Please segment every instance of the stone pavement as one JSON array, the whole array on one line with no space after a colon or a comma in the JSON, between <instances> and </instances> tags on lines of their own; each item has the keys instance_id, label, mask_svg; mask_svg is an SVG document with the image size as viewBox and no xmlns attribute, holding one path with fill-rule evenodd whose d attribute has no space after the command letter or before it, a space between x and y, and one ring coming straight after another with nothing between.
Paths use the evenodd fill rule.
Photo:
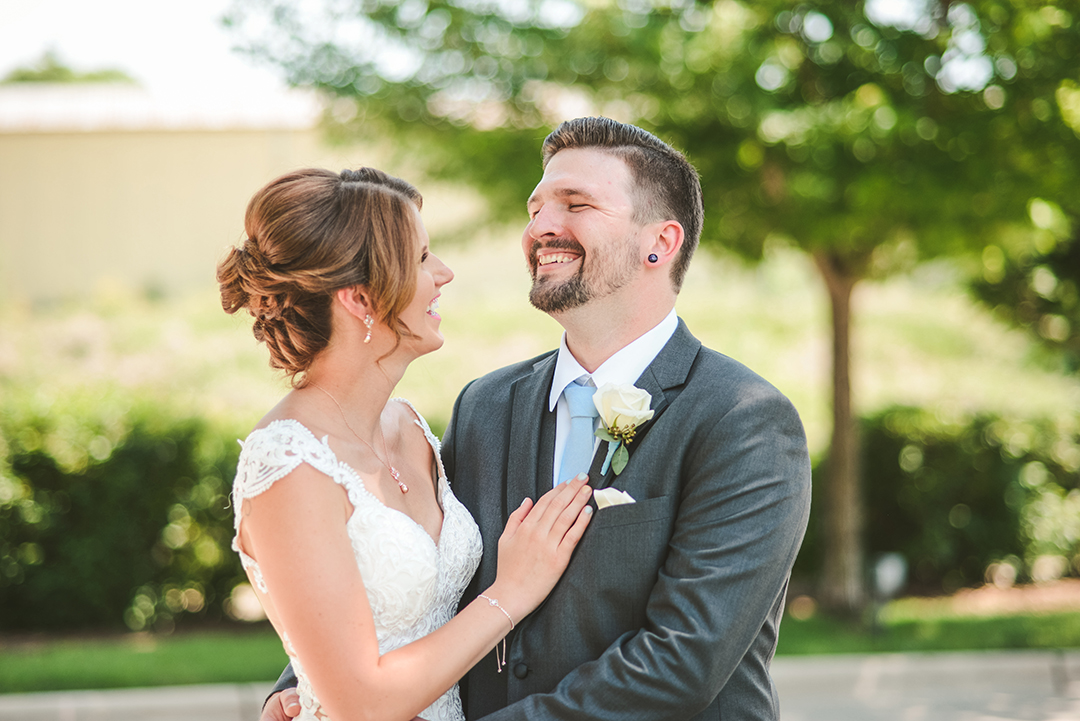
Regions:
<instances>
[{"instance_id":1,"label":"stone pavement","mask_svg":"<svg viewBox=\"0 0 1080 721\"><path fill-rule=\"evenodd\" d=\"M783 721L1080 721L1080 648L1063 651L1032 651L782 657L774 660L773 671L781 698ZM270 684L216 685L123 690L0 695L0 721L256 721L265 694Z\"/></svg>"},{"instance_id":2,"label":"stone pavement","mask_svg":"<svg viewBox=\"0 0 1080 721\"><path fill-rule=\"evenodd\" d=\"M783 721L1080 721L1080 648L1063 651L1030 651L780 657L774 661L773 672L780 696Z\"/></svg>"},{"instance_id":3,"label":"stone pavement","mask_svg":"<svg viewBox=\"0 0 1080 721\"><path fill-rule=\"evenodd\" d=\"M257 721L266 694L273 684L271 680L264 684L230 684L182 686L155 688L0 695L0 721Z\"/></svg>"}]
</instances>

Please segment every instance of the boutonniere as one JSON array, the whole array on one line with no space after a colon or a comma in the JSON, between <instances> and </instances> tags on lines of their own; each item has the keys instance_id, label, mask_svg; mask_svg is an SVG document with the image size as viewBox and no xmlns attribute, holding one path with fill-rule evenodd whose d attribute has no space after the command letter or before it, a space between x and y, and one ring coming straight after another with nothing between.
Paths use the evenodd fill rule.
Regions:
<instances>
[{"instance_id":1,"label":"boutonniere","mask_svg":"<svg viewBox=\"0 0 1080 721\"><path fill-rule=\"evenodd\" d=\"M607 455L601 470L601 474L606 474L609 466L613 469L616 475L620 474L628 462L628 452L625 446L632 441L637 429L653 417L654 411L650 409L651 394L631 384L616 384L606 383L595 391L593 399L601 420L601 427L595 431L595 435L608 443Z\"/></svg>"}]
</instances>

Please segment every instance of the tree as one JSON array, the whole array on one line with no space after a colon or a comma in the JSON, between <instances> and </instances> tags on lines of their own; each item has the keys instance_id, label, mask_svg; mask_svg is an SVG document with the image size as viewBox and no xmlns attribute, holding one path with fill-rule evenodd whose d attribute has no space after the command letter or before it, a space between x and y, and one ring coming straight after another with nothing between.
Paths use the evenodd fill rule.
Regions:
<instances>
[{"instance_id":1,"label":"tree","mask_svg":"<svg viewBox=\"0 0 1080 721\"><path fill-rule=\"evenodd\" d=\"M350 102L354 128L377 127L420 141L436 173L467 179L491 195L495 213L520 207L537 174L530 166L545 130L563 117L598 112L641 125L686 151L701 173L707 213L703 245L722 245L757 259L771 238L793 243L811 255L831 301L833 328L833 431L823 517L826 554L821 592L826 608L857 614L865 600L858 448L851 396L850 337L852 291L861 280L903 271L922 259L981 252L993 238L1026 225L1031 198L1059 198L1075 186L1078 138L1063 121L1055 94L1071 80L1079 43L1070 12L1060 3L1010 0L875 2L759 0L755 3L629 0L575 4L564 0L513 3L494 0L416 0L399 4L368 0L346 11L327 6L321 14L285 1L239 3L231 21L249 39L252 51L281 65L294 83L319 87ZM268 35L251 34L256 18L271 18Z\"/></svg>"},{"instance_id":2,"label":"tree","mask_svg":"<svg viewBox=\"0 0 1080 721\"><path fill-rule=\"evenodd\" d=\"M1058 205L1037 198L1031 205L1032 220L1038 229L1034 243L1008 238L999 244L988 246L983 254L982 275L972 283L976 297L992 308L998 316L1026 330L1043 345L1063 355L1067 372L1080 373L1080 228L1073 230L1077 219L1066 216Z\"/></svg>"},{"instance_id":3,"label":"tree","mask_svg":"<svg viewBox=\"0 0 1080 721\"><path fill-rule=\"evenodd\" d=\"M111 82L136 83L134 79L122 71L114 69L108 69L86 72L78 72L63 63L54 51L45 52L35 65L27 67L20 67L13 70L0 80L0 84L31 83L88 83Z\"/></svg>"}]
</instances>

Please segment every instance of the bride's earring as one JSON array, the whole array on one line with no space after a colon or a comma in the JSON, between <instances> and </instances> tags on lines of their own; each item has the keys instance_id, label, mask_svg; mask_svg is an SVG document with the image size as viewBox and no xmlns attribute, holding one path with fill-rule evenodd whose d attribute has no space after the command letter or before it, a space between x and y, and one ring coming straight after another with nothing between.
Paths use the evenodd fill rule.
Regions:
<instances>
[{"instance_id":1,"label":"bride's earring","mask_svg":"<svg viewBox=\"0 0 1080 721\"><path fill-rule=\"evenodd\" d=\"M371 341L372 333L372 329L374 322L374 320L370 313L365 316L364 322L367 328L367 333L365 338L363 342L366 344Z\"/></svg>"}]
</instances>

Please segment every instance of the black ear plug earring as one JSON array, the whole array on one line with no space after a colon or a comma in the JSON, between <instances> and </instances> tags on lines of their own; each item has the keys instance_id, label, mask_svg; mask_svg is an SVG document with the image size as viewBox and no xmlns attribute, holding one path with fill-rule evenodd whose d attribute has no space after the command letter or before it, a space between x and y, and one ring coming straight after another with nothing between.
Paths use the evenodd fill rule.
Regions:
<instances>
[{"instance_id":1,"label":"black ear plug earring","mask_svg":"<svg viewBox=\"0 0 1080 721\"><path fill-rule=\"evenodd\" d=\"M648 257L648 261L651 263L655 263L658 262L658 256L655 254L650 254Z\"/></svg>"}]
</instances>

